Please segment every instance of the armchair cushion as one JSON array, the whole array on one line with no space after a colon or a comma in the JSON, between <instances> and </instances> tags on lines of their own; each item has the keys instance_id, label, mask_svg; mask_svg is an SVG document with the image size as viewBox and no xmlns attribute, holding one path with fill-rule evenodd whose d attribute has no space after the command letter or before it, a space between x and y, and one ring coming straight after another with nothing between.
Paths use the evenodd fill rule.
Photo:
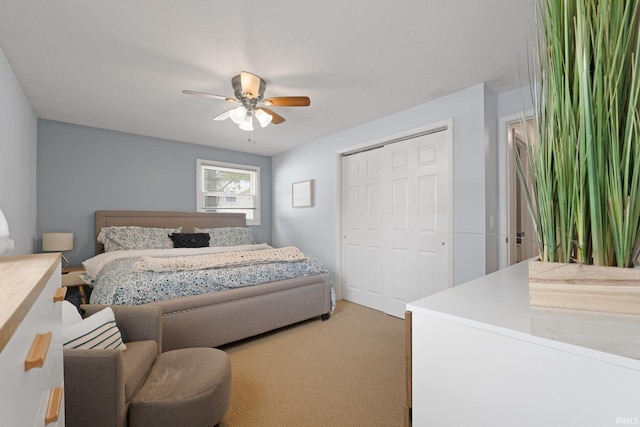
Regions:
<instances>
[{"instance_id":1,"label":"armchair cushion","mask_svg":"<svg viewBox=\"0 0 640 427\"><path fill-rule=\"evenodd\" d=\"M137 341L128 343L127 350L122 353L122 367L124 372L125 390L125 402L129 402L131 398L138 390L147 376L156 358L158 351L156 341Z\"/></svg>"},{"instance_id":2,"label":"armchair cushion","mask_svg":"<svg viewBox=\"0 0 640 427\"><path fill-rule=\"evenodd\" d=\"M126 306L112 305L110 306L114 313L116 322L119 328L122 333L124 342L152 340L158 342L158 354L160 354L162 347L162 324L161 320L162 316L162 311L159 307L147 306ZM85 316L89 316L105 308L105 305L95 305L89 304L80 306L85 312Z\"/></svg>"},{"instance_id":3,"label":"armchair cushion","mask_svg":"<svg viewBox=\"0 0 640 427\"><path fill-rule=\"evenodd\" d=\"M83 319L78 309L75 305L67 300L62 301L62 319L63 327L65 327L78 322Z\"/></svg>"},{"instance_id":4,"label":"armchair cushion","mask_svg":"<svg viewBox=\"0 0 640 427\"><path fill-rule=\"evenodd\" d=\"M110 349L122 350L127 349L122 340L122 335L116 324L115 317L113 311L109 306L102 310L84 319L63 327L63 336L64 342L63 347L67 348L86 349Z\"/></svg>"}]
</instances>

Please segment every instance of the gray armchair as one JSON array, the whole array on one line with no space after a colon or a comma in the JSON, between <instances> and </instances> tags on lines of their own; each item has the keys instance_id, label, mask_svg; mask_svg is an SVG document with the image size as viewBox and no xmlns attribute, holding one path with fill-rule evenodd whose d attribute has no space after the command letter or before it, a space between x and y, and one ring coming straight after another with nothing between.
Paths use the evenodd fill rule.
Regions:
<instances>
[{"instance_id":1,"label":"gray armchair","mask_svg":"<svg viewBox=\"0 0 640 427\"><path fill-rule=\"evenodd\" d=\"M211 348L185 348L161 353L162 343L161 308L146 306L112 306L116 322L123 335L127 350L92 350L64 349L65 410L67 427L82 426L138 427L145 426L196 427L218 425L229 407L231 391L231 370L229 358L224 351ZM105 308L99 305L83 305L87 316Z\"/></svg>"},{"instance_id":2,"label":"gray armchair","mask_svg":"<svg viewBox=\"0 0 640 427\"><path fill-rule=\"evenodd\" d=\"M129 402L142 385L161 350L161 309L157 307L135 306L137 307L112 306L117 324L123 335L128 350L92 350L64 349L64 378L66 426L126 426ZM84 305L86 317L104 308L104 306Z\"/></svg>"}]
</instances>

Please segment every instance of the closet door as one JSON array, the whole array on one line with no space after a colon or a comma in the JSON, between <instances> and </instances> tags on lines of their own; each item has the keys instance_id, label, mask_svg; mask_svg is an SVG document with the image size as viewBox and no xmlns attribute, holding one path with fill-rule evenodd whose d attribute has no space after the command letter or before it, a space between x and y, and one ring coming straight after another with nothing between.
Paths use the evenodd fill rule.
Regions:
<instances>
[{"instance_id":1,"label":"closet door","mask_svg":"<svg viewBox=\"0 0 640 427\"><path fill-rule=\"evenodd\" d=\"M372 150L343 157L342 196L342 229L343 233L342 252L342 290L344 299L379 310L385 309L383 282L384 270L383 263L384 227L384 197L382 188L384 155L384 146Z\"/></svg>"},{"instance_id":2,"label":"closet door","mask_svg":"<svg viewBox=\"0 0 640 427\"><path fill-rule=\"evenodd\" d=\"M447 288L449 283L449 219L448 146L448 130L393 143L371 150L343 157L342 187L342 291L345 299L380 310L398 317L403 317L406 303Z\"/></svg>"}]
</instances>

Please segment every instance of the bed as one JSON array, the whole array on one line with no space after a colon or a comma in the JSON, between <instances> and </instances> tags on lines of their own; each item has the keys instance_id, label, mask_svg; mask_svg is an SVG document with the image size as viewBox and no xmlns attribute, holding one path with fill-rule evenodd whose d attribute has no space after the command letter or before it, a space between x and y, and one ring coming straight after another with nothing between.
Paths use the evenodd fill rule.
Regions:
<instances>
[{"instance_id":1,"label":"bed","mask_svg":"<svg viewBox=\"0 0 640 427\"><path fill-rule=\"evenodd\" d=\"M228 233L247 231L244 214L146 211L95 211L96 235L99 241L96 246L96 256L82 263L87 271L84 279L90 281L93 287L89 304L149 305L162 307L162 351L192 347L216 347L316 317L328 320L335 305L335 294L326 268L314 258L304 255L302 259L297 248L274 248L261 244L253 245L241 240L229 240ZM128 232L140 227L146 232L155 229L172 229L172 241L177 245L175 238L191 237L209 233L210 240L206 247L173 249L131 246L121 247L105 237L104 232ZM147 245L137 235L132 245ZM215 246L220 242L233 243L222 247ZM225 286L218 283L220 276ZM212 252L218 254L210 258Z\"/></svg>"}]
</instances>

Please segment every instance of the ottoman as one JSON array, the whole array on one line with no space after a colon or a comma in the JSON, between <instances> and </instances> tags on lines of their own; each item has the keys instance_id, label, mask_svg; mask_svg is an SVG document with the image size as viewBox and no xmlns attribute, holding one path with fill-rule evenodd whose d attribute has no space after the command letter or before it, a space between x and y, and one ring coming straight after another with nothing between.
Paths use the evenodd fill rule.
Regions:
<instances>
[{"instance_id":1,"label":"ottoman","mask_svg":"<svg viewBox=\"0 0 640 427\"><path fill-rule=\"evenodd\" d=\"M231 390L231 371L229 358L225 352L211 348L188 348L169 351L159 355L144 383L132 399L128 411L128 424L132 427L164 426L179 427L214 426L221 421L229 406Z\"/></svg>"}]
</instances>

